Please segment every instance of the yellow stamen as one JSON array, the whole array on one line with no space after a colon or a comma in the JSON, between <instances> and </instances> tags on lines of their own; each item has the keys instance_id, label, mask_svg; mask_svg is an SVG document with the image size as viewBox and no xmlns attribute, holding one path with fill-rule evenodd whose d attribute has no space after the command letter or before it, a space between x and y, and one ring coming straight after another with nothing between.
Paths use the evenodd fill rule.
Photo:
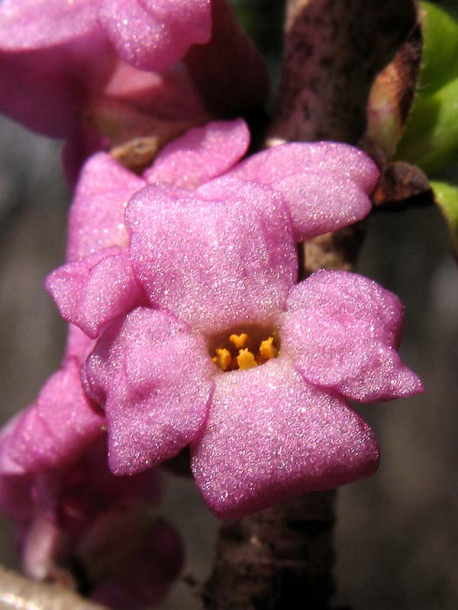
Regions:
<instances>
[{"instance_id":1,"label":"yellow stamen","mask_svg":"<svg viewBox=\"0 0 458 610\"><path fill-rule=\"evenodd\" d=\"M266 361L276 357L279 352L273 344L273 340L274 341L273 337L269 337L269 338L265 340L260 343L259 352L262 358Z\"/></svg>"},{"instance_id":2,"label":"yellow stamen","mask_svg":"<svg viewBox=\"0 0 458 610\"><path fill-rule=\"evenodd\" d=\"M232 334L230 335L229 340L237 349L240 349L245 347L249 337L246 333L241 333L240 335Z\"/></svg>"},{"instance_id":3,"label":"yellow stamen","mask_svg":"<svg viewBox=\"0 0 458 610\"><path fill-rule=\"evenodd\" d=\"M247 349L241 349L237 358L238 367L242 370L246 370L257 366L257 363L253 354Z\"/></svg>"},{"instance_id":4,"label":"yellow stamen","mask_svg":"<svg viewBox=\"0 0 458 610\"><path fill-rule=\"evenodd\" d=\"M215 362L219 368L220 368L224 371L227 371L230 366L232 361L232 357L230 351L224 348L217 348L216 351L216 356L211 359Z\"/></svg>"}]
</instances>

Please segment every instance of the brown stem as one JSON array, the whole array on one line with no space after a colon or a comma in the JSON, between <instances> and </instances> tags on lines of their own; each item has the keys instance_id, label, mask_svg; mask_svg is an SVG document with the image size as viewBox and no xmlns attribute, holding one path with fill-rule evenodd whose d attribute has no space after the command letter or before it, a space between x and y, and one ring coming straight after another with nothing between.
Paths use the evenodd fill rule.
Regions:
<instances>
[{"instance_id":1,"label":"brown stem","mask_svg":"<svg viewBox=\"0 0 458 610\"><path fill-rule=\"evenodd\" d=\"M300 497L268 510L238 521L228 521L222 525L219 536L215 567L212 575L207 583L204 598L207 610L304 610L308 609L323 610L328 608L333 589L332 573L334 561L332 538L335 493L331 491Z\"/></svg>"},{"instance_id":2,"label":"brown stem","mask_svg":"<svg viewBox=\"0 0 458 610\"><path fill-rule=\"evenodd\" d=\"M387 63L415 20L415 9L411 0L311 0L287 0L285 57L277 105L266 141L291 140L337 140L355 144L364 132L367 100L371 84L377 72ZM333 533L336 491L327 491L298 498L242 520L226 522L221 526L214 569L206 585L203 598L206 610L329 610L334 587L334 566ZM351 269L355 263L364 234L364 225L360 224L310 240L304 247L303 276L307 275L320 268Z\"/></svg>"}]
</instances>

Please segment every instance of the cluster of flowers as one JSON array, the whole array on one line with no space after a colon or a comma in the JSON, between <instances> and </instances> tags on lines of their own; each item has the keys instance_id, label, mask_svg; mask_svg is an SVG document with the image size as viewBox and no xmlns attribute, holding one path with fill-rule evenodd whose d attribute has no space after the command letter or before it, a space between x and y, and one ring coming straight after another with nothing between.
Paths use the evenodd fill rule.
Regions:
<instances>
[{"instance_id":1,"label":"cluster of flowers","mask_svg":"<svg viewBox=\"0 0 458 610\"><path fill-rule=\"evenodd\" d=\"M402 332L402 306L396 297L365 277L338 271L320 271L299 283L297 243L362 219L370 210L369 196L379 176L375 165L360 151L340 143L286 144L246 157L251 137L245 120L232 117L261 103L265 94L265 69L256 51L242 34L225 0L23 0L4 0L0 5L0 76L8 85L0 96L0 109L32 128L67 139L66 158L68 176L77 177L69 224L67 262L48 277L47 285L70 329L63 365L45 384L36 402L7 425L0 436L0 504L18 525L23 562L27 573L38 579L55 576L61 566L83 574L92 597L117 608L136 607L159 600L181 567L181 547L175 530L150 511L160 498L158 466L189 450L193 476L209 508L219 517L243 517L294 496L341 485L374 473L380 456L374 435L348 402L386 400L421 392L421 381L401 361L397 352ZM130 133L143 135L160 123L173 124L154 159L135 172L106 151ZM118 542L127 532L128 549Z\"/></svg>"}]
</instances>

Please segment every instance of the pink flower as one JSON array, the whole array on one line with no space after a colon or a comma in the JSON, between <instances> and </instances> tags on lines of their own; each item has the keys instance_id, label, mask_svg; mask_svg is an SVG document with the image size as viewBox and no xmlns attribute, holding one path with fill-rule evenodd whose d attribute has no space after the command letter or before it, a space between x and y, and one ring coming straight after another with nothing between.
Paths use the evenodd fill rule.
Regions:
<instances>
[{"instance_id":1,"label":"pink flower","mask_svg":"<svg viewBox=\"0 0 458 610\"><path fill-rule=\"evenodd\" d=\"M32 473L16 474L6 473L0 466L0 506L16 524L20 552L24 571L32 578L60 581L71 585L73 578L79 579L90 597L120 610L127 607L139 610L159 601L165 594L181 568L182 550L180 539L170 524L152 514L151 507L159 502L161 495L161 480L156 470L131 477L115 477L109 472L106 461L106 443L100 440L73 463ZM21 423L20 418L3 431L0 441L0 453L14 434L15 423Z\"/></svg>"},{"instance_id":2,"label":"pink flower","mask_svg":"<svg viewBox=\"0 0 458 610\"><path fill-rule=\"evenodd\" d=\"M80 378L80 367L92 349L95 341L75 325L70 324L66 348L60 369L45 383L36 401L25 410L14 428L14 434L9 434L2 444L0 452L0 466L2 472L19 473L37 472L51 468L59 468L75 462L98 438L104 435L105 418L103 413L93 405L83 390ZM109 161L108 155L101 154L100 174L96 176L89 171L90 179L81 181L76 193L70 221L70 236L67 249L67 258L69 265L85 256L96 257L102 252L118 251L128 243L128 235L124 222L125 205L132 191L145 185L142 180L116 163Z\"/></svg>"},{"instance_id":3,"label":"pink flower","mask_svg":"<svg viewBox=\"0 0 458 610\"><path fill-rule=\"evenodd\" d=\"M108 315L101 315L100 297L104 284L113 286L112 301L116 302L117 285L129 286L120 280L116 283L100 261L78 261L90 269L86 279L59 270L50 277L49 286L63 310L77 294L84 294L84 304L68 314L71 321L92 326L92 337L104 331L83 368L87 394L104 408L107 419L110 469L119 475L139 472L168 460L190 445L194 477L210 509L220 517L241 517L296 495L341 485L373 473L378 463L378 446L372 433L347 400L386 400L422 391L418 377L402 364L397 353L402 325L402 308L395 296L365 278L348 273L322 271L297 285L297 242L363 218L371 207L367 196L378 178L374 164L361 153L346 145L327 143L283 145L251 157L223 173L198 174L203 166L196 142L219 130L211 126L194 131L165 149L144 177L159 180L133 194L125 210L130 239L119 255L129 259L129 275L142 290L142 301L127 287L131 300ZM178 176L179 159L189 161L185 177ZM110 300L107 292L101 302Z\"/></svg>"},{"instance_id":4,"label":"pink flower","mask_svg":"<svg viewBox=\"0 0 458 610\"><path fill-rule=\"evenodd\" d=\"M55 0L5 0L0 3L0 110L34 130L59 138L71 138L71 145L65 156L72 161L84 159L92 152L125 142L130 139L160 131L156 120L189 121L201 122L210 112L222 117L233 117L263 103L267 95L268 77L262 58L242 31L227 0L77 0L70 2ZM180 64L186 58L189 66Z\"/></svg>"},{"instance_id":5,"label":"pink flower","mask_svg":"<svg viewBox=\"0 0 458 610\"><path fill-rule=\"evenodd\" d=\"M0 72L3 85L0 100L1 110L34 129L56 137L68 137L76 130L92 106L102 101L127 105L140 112L181 118L199 109L199 103L182 76L165 76L164 80L156 74L170 69L193 42L203 42L210 38L210 0L189 3L189 11L178 11L178 3L167 1L151 3L132 0L121 3L121 8L116 8L117 2L97 0L78 0L71 3L58 0L6 0L0 4ZM124 39L124 30L117 27L126 20L128 24L130 40ZM152 72L137 69L146 67L139 61L133 61L136 56L143 58ZM188 103L179 102L176 80L180 81L179 90ZM130 19L122 19L122 10L130 12ZM144 13L138 30L138 11ZM184 34L182 21L190 18ZM154 28L161 31L161 37L152 35ZM165 109L170 102L175 112Z\"/></svg>"},{"instance_id":6,"label":"pink flower","mask_svg":"<svg viewBox=\"0 0 458 610\"><path fill-rule=\"evenodd\" d=\"M8 434L1 444L0 453L0 471L15 474L23 474L29 472L38 472L44 469L64 466L75 461L99 438L103 435L105 420L103 412L95 408L83 390L80 378L80 368L95 343L78 328L70 324L66 350L60 369L53 374L44 385L35 402L22 412L19 418L15 420L14 433Z\"/></svg>"},{"instance_id":7,"label":"pink flower","mask_svg":"<svg viewBox=\"0 0 458 610\"><path fill-rule=\"evenodd\" d=\"M378 463L378 447L372 432L348 403L348 399L363 401L384 400L413 394L422 390L419 378L402 364L397 353L403 310L396 297L365 278L348 273L322 271L290 289L282 308L271 307L269 313L253 314L259 302L254 295L247 295L245 324L237 310L234 325L229 317L227 326L197 323L200 331L165 311L141 308L114 322L101 337L84 367L88 393L104 406L108 423L110 469L119 474L137 472L168 460L190 443L193 474L207 504L217 516L236 518L263 509L292 496L344 484L374 473ZM274 339L273 357L247 370L233 370L235 354L227 371L217 368L218 350L231 351L230 336L248 334L248 357L262 355L261 343ZM184 301L194 301L192 291Z\"/></svg>"},{"instance_id":8,"label":"pink flower","mask_svg":"<svg viewBox=\"0 0 458 610\"><path fill-rule=\"evenodd\" d=\"M169 280L160 269L154 271L159 263L154 256L171 257L165 264L183 292L189 289L206 294L227 275L235 286L237 274L252 275L251 285L256 286L260 280L268 292L283 285L280 303L297 275L296 243L363 218L371 210L367 194L374 187L377 172L372 162L359 151L346 145L332 143L288 144L255 155L237 164L248 148L249 134L243 120L228 122L213 122L202 128L195 128L163 149L152 166L141 178L124 169L108 156L98 155L89 160L82 174L72 208L69 227L68 264L54 272L48 279L47 285L65 319L80 326L93 339L118 315L136 306L154 302L181 315L180 295L163 286ZM170 237L170 228L178 225L187 225L189 235L182 244L194 261L206 255L205 244L211 239L216 242L219 268L211 262L204 282L200 276L200 267L189 265L183 274L182 251ZM243 312L243 294L239 291L238 296L221 293L219 309L210 299L207 309L204 298L197 308L203 318L217 309L226 323L224 310L235 305L230 299L237 298ZM124 222L124 210L135 193L127 217L131 225L132 239L130 245ZM91 243L91 247L74 254L74 240ZM136 253L140 240L148 242L138 257ZM246 257L245 267L238 273L242 257ZM224 229L224 234L219 241L215 233ZM105 248L114 240L119 248ZM276 245L270 252L270 237ZM141 276L152 271L144 282ZM184 318L192 312L183 312Z\"/></svg>"},{"instance_id":9,"label":"pink flower","mask_svg":"<svg viewBox=\"0 0 458 610\"><path fill-rule=\"evenodd\" d=\"M115 317L139 305L146 305L148 301L143 289L134 275L129 257L129 239L124 217L126 207L131 197L151 183L176 183L184 187L192 188L225 172L245 154L249 144L249 131L243 120L238 120L231 122L214 122L203 128L192 129L181 138L165 147L152 166L140 177L125 169L109 155L100 153L89 159L82 171L70 213L67 252L68 263L51 274L47 282L47 286L57 303L63 318L77 325L90 337L96 338L104 327Z\"/></svg>"}]
</instances>

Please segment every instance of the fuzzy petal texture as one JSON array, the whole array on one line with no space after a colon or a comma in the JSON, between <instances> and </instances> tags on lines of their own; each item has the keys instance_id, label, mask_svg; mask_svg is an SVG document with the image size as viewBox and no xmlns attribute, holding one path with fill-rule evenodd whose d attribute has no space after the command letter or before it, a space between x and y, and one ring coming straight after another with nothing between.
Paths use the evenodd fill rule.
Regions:
<instances>
[{"instance_id":1,"label":"fuzzy petal texture","mask_svg":"<svg viewBox=\"0 0 458 610\"><path fill-rule=\"evenodd\" d=\"M210 0L144 0L102 0L99 15L100 21L121 56L129 63L143 70L163 71L181 59L192 44L202 44L209 41L211 34L211 4Z\"/></svg>"},{"instance_id":2,"label":"fuzzy petal texture","mask_svg":"<svg viewBox=\"0 0 458 610\"><path fill-rule=\"evenodd\" d=\"M306 144L295 143L280 145L250 157L235 167L229 175L242 179L269 185L284 196L291 210L297 240L302 241L352 223L365 217L372 210L368 196L376 185L379 173L373 161L362 152L345 144L326 142Z\"/></svg>"},{"instance_id":3,"label":"fuzzy petal texture","mask_svg":"<svg viewBox=\"0 0 458 610\"><path fill-rule=\"evenodd\" d=\"M77 360L68 359L64 368L56 372L43 387L35 403L28 408L19 418L13 432L9 437L8 442L2 446L0 453L0 470L5 471L3 467L9 459L16 463L23 472L36 472L40 470L68 464L77 458L101 435L104 422L103 414L94 409L82 389L80 381L80 366Z\"/></svg>"},{"instance_id":4,"label":"fuzzy petal texture","mask_svg":"<svg viewBox=\"0 0 458 610\"><path fill-rule=\"evenodd\" d=\"M206 333L214 333L240 323L269 317L283 306L290 287L297 275L297 255L288 213L283 204L270 189L241 181L219 179L205 185L195 193L169 187L148 187L133 197L127 209L126 220L131 236L131 249L132 265L152 304L169 310L195 328Z\"/></svg>"},{"instance_id":5,"label":"fuzzy petal texture","mask_svg":"<svg viewBox=\"0 0 458 610\"><path fill-rule=\"evenodd\" d=\"M402 363L397 350L401 339L403 324L403 308L397 297L374 282L356 274L337 271L319 271L293 289L288 300L282 331L282 348L294 361L296 367L309 383L335 390L355 400L366 402L411 396L422 391L423 387L418 377Z\"/></svg>"},{"instance_id":6,"label":"fuzzy petal texture","mask_svg":"<svg viewBox=\"0 0 458 610\"><path fill-rule=\"evenodd\" d=\"M247 151L250 140L250 135L247 124L241 119L230 122L212 122L202 127L194 128L190 130L183 136L170 143L160 152L151 169L145 172L144 176L148 183L160 182L186 188L192 189L224 173L239 161Z\"/></svg>"},{"instance_id":7,"label":"fuzzy petal texture","mask_svg":"<svg viewBox=\"0 0 458 610\"><path fill-rule=\"evenodd\" d=\"M146 185L145 181L124 168L109 155L104 153L98 153L90 158L83 168L70 213L68 242L67 249L67 260L71 262L95 253L101 249L116 245L121 247L128 245L128 235L124 222L125 209L131 196Z\"/></svg>"},{"instance_id":8,"label":"fuzzy petal texture","mask_svg":"<svg viewBox=\"0 0 458 610\"><path fill-rule=\"evenodd\" d=\"M190 333L186 325L166 313L140 308L135 310L118 322L114 322L101 337L83 369L83 378L88 393L104 405L108 424L110 469L116 474L130 474L144 470L173 457L198 436L207 417L209 402L213 387L211 379L214 367L204 342Z\"/></svg>"},{"instance_id":9,"label":"fuzzy petal texture","mask_svg":"<svg viewBox=\"0 0 458 610\"><path fill-rule=\"evenodd\" d=\"M226 518L240 518L272 506L294 496L335 487L372 474L377 468L379 456L377 442L369 428L344 399L306 383L287 361L278 358L262 366L246 371L237 371L217 376L210 414L204 435L200 441L192 446L192 469L197 483L206 502L215 515Z\"/></svg>"},{"instance_id":10,"label":"fuzzy petal texture","mask_svg":"<svg viewBox=\"0 0 458 610\"><path fill-rule=\"evenodd\" d=\"M116 247L101 250L91 256L60 267L49 275L46 282L47 289L53 297L63 318L68 321L78 326L91 338L96 338L109 323L116 317L129 311L146 300L142 289L137 282L133 273L128 256L126 251Z\"/></svg>"}]
</instances>

